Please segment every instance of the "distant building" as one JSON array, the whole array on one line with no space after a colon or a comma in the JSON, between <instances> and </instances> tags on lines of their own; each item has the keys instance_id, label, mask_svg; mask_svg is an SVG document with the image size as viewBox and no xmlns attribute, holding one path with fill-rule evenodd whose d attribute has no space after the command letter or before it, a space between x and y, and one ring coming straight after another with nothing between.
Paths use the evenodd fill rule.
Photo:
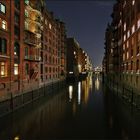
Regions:
<instances>
[{"instance_id":1,"label":"distant building","mask_svg":"<svg viewBox=\"0 0 140 140\"><path fill-rule=\"evenodd\" d=\"M78 42L73 38L67 38L67 76L72 75L73 75L77 77L78 77L79 73L78 64L78 51L80 47Z\"/></svg>"},{"instance_id":2,"label":"distant building","mask_svg":"<svg viewBox=\"0 0 140 140\"><path fill-rule=\"evenodd\" d=\"M83 74L89 74L87 73L92 72L92 63L90 58L86 52L81 48L80 47L79 43L73 38L67 38L67 75L68 77L73 76L77 77Z\"/></svg>"}]
</instances>

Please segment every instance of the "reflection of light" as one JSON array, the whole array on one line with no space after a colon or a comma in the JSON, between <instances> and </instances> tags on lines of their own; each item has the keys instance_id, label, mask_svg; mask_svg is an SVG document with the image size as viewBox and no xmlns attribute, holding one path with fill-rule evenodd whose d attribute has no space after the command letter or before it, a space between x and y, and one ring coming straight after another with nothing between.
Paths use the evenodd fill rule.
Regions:
<instances>
[{"instance_id":1,"label":"reflection of light","mask_svg":"<svg viewBox=\"0 0 140 140\"><path fill-rule=\"evenodd\" d=\"M84 85L85 93L84 100L87 105L88 98L89 96L88 89L86 81L84 81Z\"/></svg>"},{"instance_id":2,"label":"reflection of light","mask_svg":"<svg viewBox=\"0 0 140 140\"><path fill-rule=\"evenodd\" d=\"M79 82L78 85L78 104L80 104L81 100L81 82Z\"/></svg>"},{"instance_id":3,"label":"reflection of light","mask_svg":"<svg viewBox=\"0 0 140 140\"><path fill-rule=\"evenodd\" d=\"M86 72L82 72L82 74L86 74Z\"/></svg>"},{"instance_id":4,"label":"reflection of light","mask_svg":"<svg viewBox=\"0 0 140 140\"><path fill-rule=\"evenodd\" d=\"M78 66L79 71L80 73L82 69L80 63Z\"/></svg>"},{"instance_id":5,"label":"reflection of light","mask_svg":"<svg viewBox=\"0 0 140 140\"><path fill-rule=\"evenodd\" d=\"M97 77L95 81L95 89L98 90L99 90L100 84L98 77Z\"/></svg>"},{"instance_id":6,"label":"reflection of light","mask_svg":"<svg viewBox=\"0 0 140 140\"><path fill-rule=\"evenodd\" d=\"M72 98L73 88L74 87L70 85L69 88L69 100L71 103Z\"/></svg>"},{"instance_id":7,"label":"reflection of light","mask_svg":"<svg viewBox=\"0 0 140 140\"><path fill-rule=\"evenodd\" d=\"M1 75L4 76L4 72L5 71L1 70Z\"/></svg>"},{"instance_id":8,"label":"reflection of light","mask_svg":"<svg viewBox=\"0 0 140 140\"><path fill-rule=\"evenodd\" d=\"M73 72L69 72L69 74L73 74Z\"/></svg>"},{"instance_id":9,"label":"reflection of light","mask_svg":"<svg viewBox=\"0 0 140 140\"><path fill-rule=\"evenodd\" d=\"M17 136L13 139L15 140L19 140L19 136Z\"/></svg>"},{"instance_id":10,"label":"reflection of light","mask_svg":"<svg viewBox=\"0 0 140 140\"><path fill-rule=\"evenodd\" d=\"M92 76L90 76L89 81L90 88L92 88Z\"/></svg>"}]
</instances>

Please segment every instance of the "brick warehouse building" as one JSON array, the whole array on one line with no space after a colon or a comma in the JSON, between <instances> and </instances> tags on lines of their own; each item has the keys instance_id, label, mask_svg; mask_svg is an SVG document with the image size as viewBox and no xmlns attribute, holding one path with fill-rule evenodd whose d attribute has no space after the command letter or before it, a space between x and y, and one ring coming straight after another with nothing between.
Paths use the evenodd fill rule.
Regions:
<instances>
[{"instance_id":1,"label":"brick warehouse building","mask_svg":"<svg viewBox=\"0 0 140 140\"><path fill-rule=\"evenodd\" d=\"M66 47L65 42L66 34L65 29L65 25L62 21L57 20L53 17L52 13L48 12L46 8L45 1L43 0L35 1L37 0L11 0L7 1L3 0L0 0L0 90L1 96L9 96L11 92L16 94L17 93L32 90L39 87L44 84L51 82L65 79L66 67Z\"/></svg>"},{"instance_id":2,"label":"brick warehouse building","mask_svg":"<svg viewBox=\"0 0 140 140\"><path fill-rule=\"evenodd\" d=\"M110 35L106 35L105 49L106 51L104 59L105 61L104 66L106 74L110 76L113 80L120 81L128 87L132 88L136 90L140 90L140 49L139 51L140 45L140 0L118 0L114 6L113 11L112 17L111 30L109 34L112 34L112 38L110 42L110 47L107 42L110 40ZM113 68L112 74L108 69L110 64L112 64ZM112 63L108 60L109 52L111 52L112 56L110 59L112 59Z\"/></svg>"},{"instance_id":3,"label":"brick warehouse building","mask_svg":"<svg viewBox=\"0 0 140 140\"><path fill-rule=\"evenodd\" d=\"M67 76L68 80L72 78L76 79L75 80L82 76L82 75L86 75L90 74L91 71L92 73L92 63L90 58L86 52L81 48L80 49L80 45L75 38L67 38Z\"/></svg>"}]
</instances>

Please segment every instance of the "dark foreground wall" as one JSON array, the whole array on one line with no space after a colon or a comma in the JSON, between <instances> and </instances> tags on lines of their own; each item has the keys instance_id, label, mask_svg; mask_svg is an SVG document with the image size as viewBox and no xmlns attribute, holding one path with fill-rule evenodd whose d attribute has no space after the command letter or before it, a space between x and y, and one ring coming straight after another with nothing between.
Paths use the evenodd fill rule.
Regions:
<instances>
[{"instance_id":1,"label":"dark foreground wall","mask_svg":"<svg viewBox=\"0 0 140 140\"><path fill-rule=\"evenodd\" d=\"M65 81L58 81L60 82L52 83L51 83L47 85L36 90L33 90L27 93L16 95L18 96L13 97L11 93L11 98L8 99L4 101L0 102L0 117L1 117L18 109L26 105L27 104L32 102L40 98L41 97L45 96L52 93L53 92L61 89L65 87L66 83Z\"/></svg>"}]
</instances>

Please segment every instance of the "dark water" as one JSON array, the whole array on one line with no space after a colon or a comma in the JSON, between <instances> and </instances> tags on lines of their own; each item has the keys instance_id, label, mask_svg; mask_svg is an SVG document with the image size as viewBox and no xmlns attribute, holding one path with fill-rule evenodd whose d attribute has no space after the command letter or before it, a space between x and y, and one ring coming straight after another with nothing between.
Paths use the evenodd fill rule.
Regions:
<instances>
[{"instance_id":1,"label":"dark water","mask_svg":"<svg viewBox=\"0 0 140 140\"><path fill-rule=\"evenodd\" d=\"M35 102L19 110L12 114L0 119L0 140L35 140L58 139L126 139L140 139L140 111L133 110L117 98L102 85L101 78L102 77L98 76L93 78L89 77L85 81L79 82L73 84L69 84L66 88L47 96L42 99Z\"/></svg>"}]
</instances>

